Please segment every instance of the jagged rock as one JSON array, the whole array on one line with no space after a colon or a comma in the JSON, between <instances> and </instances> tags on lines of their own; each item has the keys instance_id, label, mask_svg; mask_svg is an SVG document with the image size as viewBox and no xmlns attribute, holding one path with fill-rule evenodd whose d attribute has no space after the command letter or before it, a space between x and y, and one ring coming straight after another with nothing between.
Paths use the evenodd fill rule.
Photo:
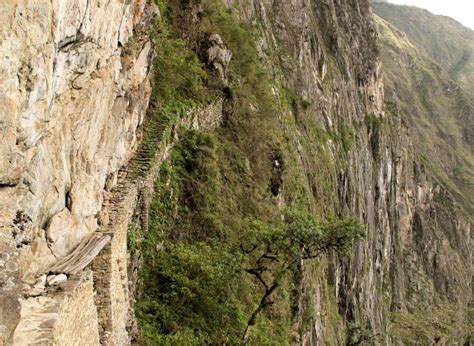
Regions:
<instances>
[{"instance_id":1,"label":"jagged rock","mask_svg":"<svg viewBox=\"0 0 474 346\"><path fill-rule=\"evenodd\" d=\"M42 275L34 285L33 287L39 289L45 289L47 282L47 275L45 274L43 275Z\"/></svg>"},{"instance_id":2,"label":"jagged rock","mask_svg":"<svg viewBox=\"0 0 474 346\"><path fill-rule=\"evenodd\" d=\"M72 249L87 235L95 231L97 227L97 223L95 217L82 218L76 215L72 215L69 209L65 208L59 213L53 216L46 230L46 238L49 247L55 256L59 258L65 256Z\"/></svg>"},{"instance_id":3,"label":"jagged rock","mask_svg":"<svg viewBox=\"0 0 474 346\"><path fill-rule=\"evenodd\" d=\"M201 54L207 66L214 70L218 72L220 78L224 81L226 80L225 71L232 58L232 53L230 49L225 45L220 35L215 33L208 33L203 40L201 48Z\"/></svg>"},{"instance_id":4,"label":"jagged rock","mask_svg":"<svg viewBox=\"0 0 474 346\"><path fill-rule=\"evenodd\" d=\"M47 280L47 276L48 275L44 274L37 280L33 286L32 286L28 284L23 284L22 290L24 294L24 296L29 297L36 297L41 295L45 293L46 291Z\"/></svg>"},{"instance_id":5,"label":"jagged rock","mask_svg":"<svg viewBox=\"0 0 474 346\"><path fill-rule=\"evenodd\" d=\"M46 292L45 289L37 288L31 288L25 292L25 296L28 297L37 297L44 294Z\"/></svg>"}]
</instances>

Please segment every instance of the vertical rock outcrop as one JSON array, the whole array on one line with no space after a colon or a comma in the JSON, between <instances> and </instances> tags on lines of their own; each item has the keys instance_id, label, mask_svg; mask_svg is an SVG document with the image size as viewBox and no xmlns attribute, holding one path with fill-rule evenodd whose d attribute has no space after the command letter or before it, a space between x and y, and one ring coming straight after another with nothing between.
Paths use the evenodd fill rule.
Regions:
<instances>
[{"instance_id":1,"label":"vertical rock outcrop","mask_svg":"<svg viewBox=\"0 0 474 346\"><path fill-rule=\"evenodd\" d=\"M19 297L23 286L34 283L36 277L69 252L84 238L95 231L106 216L100 214L104 198L114 183L114 175L131 157L137 145L138 128L143 121L151 90L150 77L151 44L141 32L146 18L144 11L146 1L136 0L132 1L72 0L51 2L18 0L2 4L0 31L0 102L2 106L0 110L0 218L0 341L7 338L19 317Z\"/></svg>"},{"instance_id":2,"label":"vertical rock outcrop","mask_svg":"<svg viewBox=\"0 0 474 346\"><path fill-rule=\"evenodd\" d=\"M350 260L329 264L327 277L318 278L309 271L304 283L315 282L323 288L325 281L334 287L339 311L346 322L356 322L360 326L372 330L372 335L388 336L387 326L391 311L404 311L435 306L437 302L448 300L466 310L471 297L470 278L472 272L470 244L471 221L453 196L419 160L419 148L415 147L412 135L403 115L394 109L384 112L384 87L381 63L377 46L377 35L368 1L308 1L302 0L282 3L259 1L246 4L228 1L229 6L240 6L241 17L258 22L262 36L260 44L262 51L271 47L279 58L269 63L282 83L297 91L308 102L309 111L330 131L348 127L356 135L349 151L345 152L328 142L336 166L333 202L339 215L355 214L362 218L368 226L367 239L356 246ZM320 287L314 294L313 328L296 341L308 344L322 344L331 342L330 323L327 319L327 307ZM321 198L316 187L315 198Z\"/></svg>"}]
</instances>

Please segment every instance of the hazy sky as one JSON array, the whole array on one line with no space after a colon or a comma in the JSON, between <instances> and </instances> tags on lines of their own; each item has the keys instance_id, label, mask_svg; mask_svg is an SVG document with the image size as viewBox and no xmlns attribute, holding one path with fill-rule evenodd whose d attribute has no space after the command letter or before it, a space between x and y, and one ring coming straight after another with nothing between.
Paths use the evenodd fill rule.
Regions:
<instances>
[{"instance_id":1,"label":"hazy sky","mask_svg":"<svg viewBox=\"0 0 474 346\"><path fill-rule=\"evenodd\" d=\"M389 2L397 4L411 5L426 9L433 13L445 15L453 18L460 22L464 25L474 30L474 0L389 0Z\"/></svg>"}]
</instances>

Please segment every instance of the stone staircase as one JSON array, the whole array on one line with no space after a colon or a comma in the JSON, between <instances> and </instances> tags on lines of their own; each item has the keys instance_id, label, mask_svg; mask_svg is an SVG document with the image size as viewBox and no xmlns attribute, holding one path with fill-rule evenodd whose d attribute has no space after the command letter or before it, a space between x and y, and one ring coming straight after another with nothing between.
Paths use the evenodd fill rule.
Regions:
<instances>
[{"instance_id":1,"label":"stone staircase","mask_svg":"<svg viewBox=\"0 0 474 346\"><path fill-rule=\"evenodd\" d=\"M222 101L220 100L205 107L193 109L185 113L172 123L164 124L157 118L149 118L143 127L141 143L132 159L115 174L113 187L104 192L104 201L101 213L99 230L82 241L74 250L51 267L47 274L61 275L65 280L55 286L42 285L40 292L27 299L23 305L21 320L15 331L14 345L38 344L51 345L76 344L77 336L88 345L125 345L130 344L129 330L134 316L132 299L129 287L133 280L128 274L129 255L127 249L127 236L129 225L136 210L140 210L145 223L148 217L148 206L153 195L153 188L163 162L168 159L171 149L178 142L179 128L212 128L219 125L222 114ZM75 324L79 317L88 328L76 332ZM46 282L47 275L42 275L43 281Z\"/></svg>"},{"instance_id":2,"label":"stone staircase","mask_svg":"<svg viewBox=\"0 0 474 346\"><path fill-rule=\"evenodd\" d=\"M98 231L113 237L110 242L92 264L99 320L99 330L102 344L115 344L120 345L129 343L129 337L127 329L133 316L133 307L130 303L129 280L127 272L127 264L129 260L127 249L127 234L134 210L138 207L147 209L153 194L153 188L163 162L168 159L171 150L178 140L178 128L211 128L219 125L222 112L222 100L205 107L192 110L182 116L173 123L166 126L152 118L144 127L142 142L135 154L128 164L118 171L116 185L110 190L109 197L105 200L103 210L108 214L108 222ZM139 197L147 196L144 206L138 206ZM148 215L148 209L141 212Z\"/></svg>"}]
</instances>

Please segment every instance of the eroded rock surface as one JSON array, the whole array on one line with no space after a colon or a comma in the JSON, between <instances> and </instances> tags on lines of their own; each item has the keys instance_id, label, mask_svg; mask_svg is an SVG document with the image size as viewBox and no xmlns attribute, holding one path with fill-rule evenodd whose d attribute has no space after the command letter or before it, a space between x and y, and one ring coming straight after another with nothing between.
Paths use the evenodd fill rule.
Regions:
<instances>
[{"instance_id":1,"label":"eroded rock surface","mask_svg":"<svg viewBox=\"0 0 474 346\"><path fill-rule=\"evenodd\" d=\"M36 1L17 0L3 3L0 18L0 133L3 142L0 146L0 250L2 254L0 296L0 340L5 340L18 317L18 289L21 281L32 282L55 261L69 252L85 237L97 229L97 214L101 210L107 178L123 166L132 155L137 145L137 129L143 120L151 90L149 75L150 69L151 44L139 32L145 17L144 13L145 1L94 0Z\"/></svg>"}]
</instances>

